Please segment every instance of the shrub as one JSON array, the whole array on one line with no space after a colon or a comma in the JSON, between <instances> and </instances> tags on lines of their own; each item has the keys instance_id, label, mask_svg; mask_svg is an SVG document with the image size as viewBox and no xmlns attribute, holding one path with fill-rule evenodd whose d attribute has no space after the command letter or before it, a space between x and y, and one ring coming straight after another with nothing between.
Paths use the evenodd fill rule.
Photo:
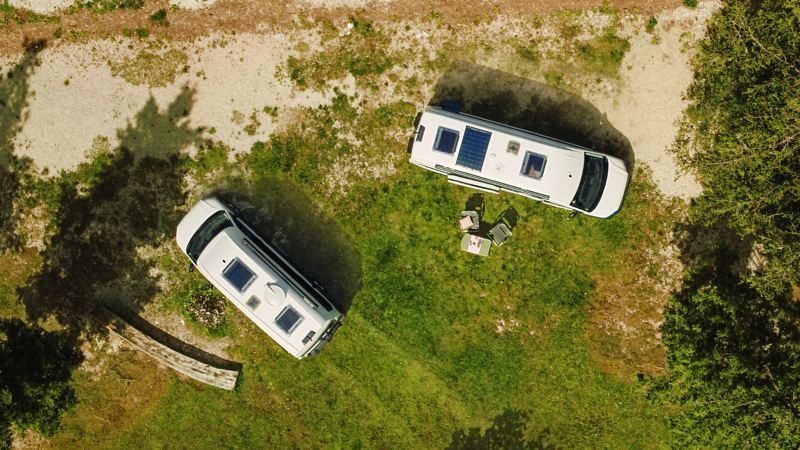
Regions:
<instances>
[{"instance_id":1,"label":"shrub","mask_svg":"<svg viewBox=\"0 0 800 450\"><path fill-rule=\"evenodd\" d=\"M153 14L148 18L152 22L161 25L168 25L167 16L167 11L164 9L160 9Z\"/></svg>"},{"instance_id":2,"label":"shrub","mask_svg":"<svg viewBox=\"0 0 800 450\"><path fill-rule=\"evenodd\" d=\"M652 33L654 31L655 27L658 23L656 18L654 16L650 16L646 23L646 30L648 33Z\"/></svg>"},{"instance_id":3,"label":"shrub","mask_svg":"<svg viewBox=\"0 0 800 450\"><path fill-rule=\"evenodd\" d=\"M185 307L187 312L194 321L210 330L214 330L220 328L225 322L226 317L225 312L225 304L226 300L213 286L206 284L201 287L190 290Z\"/></svg>"}]
</instances>

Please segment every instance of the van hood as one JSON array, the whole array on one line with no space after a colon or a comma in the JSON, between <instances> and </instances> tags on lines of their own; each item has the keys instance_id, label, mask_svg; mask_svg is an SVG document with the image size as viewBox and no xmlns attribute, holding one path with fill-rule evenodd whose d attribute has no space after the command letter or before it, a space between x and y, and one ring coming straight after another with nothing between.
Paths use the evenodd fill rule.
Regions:
<instances>
[{"instance_id":1,"label":"van hood","mask_svg":"<svg viewBox=\"0 0 800 450\"><path fill-rule=\"evenodd\" d=\"M621 209L626 192L629 179L629 175L622 161L616 158L608 157L609 164L605 187L600 201L596 207L589 215L602 218L611 217Z\"/></svg>"},{"instance_id":2,"label":"van hood","mask_svg":"<svg viewBox=\"0 0 800 450\"><path fill-rule=\"evenodd\" d=\"M187 214L180 222L177 227L176 238L177 243L182 251L186 252L187 245L195 233L200 227L210 216L219 211L227 209L215 197L209 197L198 202Z\"/></svg>"}]
</instances>

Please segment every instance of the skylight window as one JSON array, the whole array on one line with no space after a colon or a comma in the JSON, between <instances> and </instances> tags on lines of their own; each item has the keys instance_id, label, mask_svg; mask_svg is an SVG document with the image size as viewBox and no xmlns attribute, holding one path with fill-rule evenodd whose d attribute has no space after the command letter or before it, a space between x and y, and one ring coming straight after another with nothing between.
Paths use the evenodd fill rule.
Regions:
<instances>
[{"instance_id":1,"label":"skylight window","mask_svg":"<svg viewBox=\"0 0 800 450\"><path fill-rule=\"evenodd\" d=\"M454 153L459 136L458 131L442 127L439 127L437 133L433 148L434 150L446 153Z\"/></svg>"},{"instance_id":2,"label":"skylight window","mask_svg":"<svg viewBox=\"0 0 800 450\"><path fill-rule=\"evenodd\" d=\"M256 277L254 273L243 263L238 259L234 259L223 271L223 277L240 292L244 292Z\"/></svg>"},{"instance_id":3,"label":"skylight window","mask_svg":"<svg viewBox=\"0 0 800 450\"><path fill-rule=\"evenodd\" d=\"M290 334L297 326L302 320L302 316L301 316L291 307L287 306L276 318L276 323L285 333Z\"/></svg>"},{"instance_id":4,"label":"skylight window","mask_svg":"<svg viewBox=\"0 0 800 450\"><path fill-rule=\"evenodd\" d=\"M539 179L542 177L546 161L546 157L532 152L528 152L523 163L522 174L532 178Z\"/></svg>"},{"instance_id":5,"label":"skylight window","mask_svg":"<svg viewBox=\"0 0 800 450\"><path fill-rule=\"evenodd\" d=\"M247 300L246 305L252 310L256 310L261 303L261 302L257 297L253 296L252 296Z\"/></svg>"}]
</instances>

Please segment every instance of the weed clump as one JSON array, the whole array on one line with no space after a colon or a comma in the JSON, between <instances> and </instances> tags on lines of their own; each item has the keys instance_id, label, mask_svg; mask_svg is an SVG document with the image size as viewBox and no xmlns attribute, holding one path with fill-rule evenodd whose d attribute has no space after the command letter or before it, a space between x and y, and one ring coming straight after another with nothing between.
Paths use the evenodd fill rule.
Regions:
<instances>
[{"instance_id":1,"label":"weed clump","mask_svg":"<svg viewBox=\"0 0 800 450\"><path fill-rule=\"evenodd\" d=\"M195 322L211 330L216 330L223 326L226 318L225 311L225 299L213 286L206 284L199 288L195 288L190 291L185 305L186 311Z\"/></svg>"},{"instance_id":2,"label":"weed clump","mask_svg":"<svg viewBox=\"0 0 800 450\"><path fill-rule=\"evenodd\" d=\"M658 22L656 18L654 16L650 16L646 22L645 27L647 32L652 34Z\"/></svg>"},{"instance_id":3,"label":"weed clump","mask_svg":"<svg viewBox=\"0 0 800 450\"><path fill-rule=\"evenodd\" d=\"M603 35L582 43L578 45L577 51L577 55L585 68L593 72L608 76L613 76L617 74L625 54L630 48L629 40L621 38L613 33L607 33Z\"/></svg>"},{"instance_id":4,"label":"weed clump","mask_svg":"<svg viewBox=\"0 0 800 450\"><path fill-rule=\"evenodd\" d=\"M75 0L68 10L71 13L75 13L83 9L87 9L97 13L104 13L119 9L140 9L144 4L144 0Z\"/></svg>"},{"instance_id":5,"label":"weed clump","mask_svg":"<svg viewBox=\"0 0 800 450\"><path fill-rule=\"evenodd\" d=\"M166 86L174 81L178 70L186 65L188 61L188 56L180 50L172 49L163 54L156 54L142 49L135 57L126 59L119 63L110 63L112 74L118 76L135 85L146 85L152 87L161 87Z\"/></svg>"},{"instance_id":6,"label":"weed clump","mask_svg":"<svg viewBox=\"0 0 800 450\"><path fill-rule=\"evenodd\" d=\"M164 26L168 25L167 15L167 11L162 8L157 11L149 16L149 20L153 23Z\"/></svg>"},{"instance_id":7,"label":"weed clump","mask_svg":"<svg viewBox=\"0 0 800 450\"><path fill-rule=\"evenodd\" d=\"M322 88L327 80L338 79L349 73L359 81L368 83L392 68L400 61L400 55L390 50L391 42L390 38L374 25L372 21L352 17L346 30L336 37L330 37L332 24L322 28L329 38L325 41L321 50L301 57L290 57L282 71L300 88L304 89L309 87Z\"/></svg>"}]
</instances>

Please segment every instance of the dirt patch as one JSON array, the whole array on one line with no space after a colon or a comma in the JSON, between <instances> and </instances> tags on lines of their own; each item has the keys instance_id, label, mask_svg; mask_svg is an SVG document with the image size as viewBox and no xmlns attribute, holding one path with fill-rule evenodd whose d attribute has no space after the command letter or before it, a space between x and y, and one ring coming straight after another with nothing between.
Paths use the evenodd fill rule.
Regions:
<instances>
[{"instance_id":1,"label":"dirt patch","mask_svg":"<svg viewBox=\"0 0 800 450\"><path fill-rule=\"evenodd\" d=\"M602 277L595 277L595 289L589 304L589 324L586 330L586 340L592 360L604 371L624 381L633 381L637 374L661 375L667 372L666 353L661 340L660 327L663 321L663 312L670 295L679 288L684 268L679 258L680 253L669 230L672 224L663 211L672 211L675 216L681 216L686 207L676 198L667 199L650 186L644 188L651 201L646 209L636 212L650 218L650 222L656 224L652 229L643 231L642 244L634 248L623 248L614 256L615 268ZM638 176L649 177L649 171L643 168Z\"/></svg>"},{"instance_id":2,"label":"dirt patch","mask_svg":"<svg viewBox=\"0 0 800 450\"><path fill-rule=\"evenodd\" d=\"M345 21L347 17L356 14L372 20L414 20L425 14L436 13L446 24L471 23L476 20L486 20L501 14L513 16L538 16L566 9L588 9L608 5L616 8L649 14L679 6L681 2L677 0L618 0L614 1L580 0L531 2L524 0L509 0L478 4L469 0L433 0L422 6L415 2L376 2L379 7L362 1L339 1L318 7L318 0L299 0L292 2L273 0L220 0L215 3L189 0L180 2L188 9L168 9L168 27L154 27L148 17L159 8L170 8L166 0L146 1L144 8L119 10L99 15L86 10L70 14L61 14L59 23L36 23L10 26L3 31L4 39L0 41L0 54L19 52L26 41L38 39L53 39L54 35L60 35L67 40L76 41L122 35L126 30L148 29L155 34L172 39L192 39L219 31L234 33L270 30L281 31L293 27L298 16L317 21L330 20ZM50 4L56 5L61 0L17 0L19 6L30 5L44 12ZM192 7L208 5L207 9L196 9Z\"/></svg>"},{"instance_id":3,"label":"dirt patch","mask_svg":"<svg viewBox=\"0 0 800 450\"><path fill-rule=\"evenodd\" d=\"M676 136L677 128L675 124L680 118L687 104L685 92L693 77L690 61L691 53L695 43L704 36L706 20L721 6L719 2L704 2L695 10L681 8L656 14L658 23L653 34L646 33L642 22L635 20L626 23L626 34L630 35L631 47L622 63L620 77L623 84L615 96L589 95L589 99L607 115L607 119L629 139L637 160L646 162L651 169L653 178L661 191L667 195L689 198L699 195L701 188L693 175L681 172L669 150Z\"/></svg>"},{"instance_id":4,"label":"dirt patch","mask_svg":"<svg viewBox=\"0 0 800 450\"><path fill-rule=\"evenodd\" d=\"M116 42L108 40L94 41L89 44L70 44L47 49L40 56L40 65L30 78L33 94L29 96L25 123L15 139L16 154L30 157L40 170L45 169L53 176L64 170L71 170L86 159L86 151L93 148L96 138L107 139L111 149L119 145L119 133L152 97L161 108L166 106L188 86L195 87L195 102L188 118L194 130L203 126L205 137L223 140L236 152L249 150L255 141L267 139L279 121L263 111L266 106L279 105L281 112L294 107L315 106L327 101L331 93L294 92L289 82L275 79L276 66L286 60L289 51L285 35L278 34L236 36L214 35L199 39L190 46L180 45L159 50L164 54L174 50L190 56L185 69L179 66L174 81L168 85L152 89L145 85L137 85L113 74L109 63L135 57L142 45L127 39ZM234 111L257 112L260 125L248 131L245 124L240 125L230 121ZM81 117L80 131L76 130L74 121L64 118ZM149 77L137 77L131 81L152 82ZM135 65L127 65L136 73L142 73ZM14 60L9 58L5 63L10 65Z\"/></svg>"}]
</instances>

